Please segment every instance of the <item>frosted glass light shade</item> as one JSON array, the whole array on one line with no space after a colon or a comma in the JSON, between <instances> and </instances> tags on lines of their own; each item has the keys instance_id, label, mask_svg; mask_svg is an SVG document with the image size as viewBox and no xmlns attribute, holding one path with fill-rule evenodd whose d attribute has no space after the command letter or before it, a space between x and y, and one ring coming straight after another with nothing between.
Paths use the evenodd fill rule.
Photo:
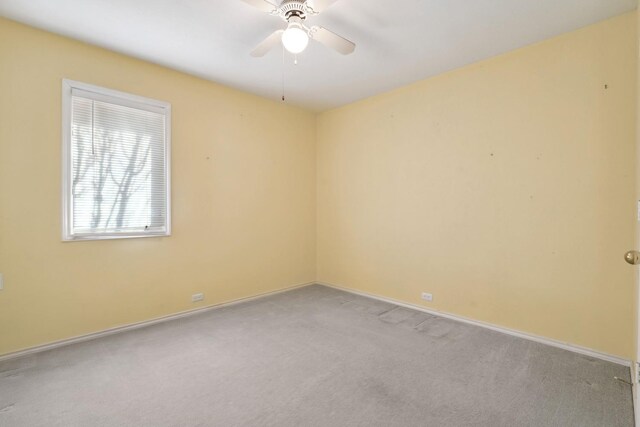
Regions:
<instances>
[{"instance_id":1,"label":"frosted glass light shade","mask_svg":"<svg viewBox=\"0 0 640 427\"><path fill-rule=\"evenodd\" d=\"M299 26L295 24L290 24L289 26L282 35L282 42L285 48L288 51L293 54L298 54L305 50L309 42L309 37L306 32Z\"/></svg>"}]
</instances>

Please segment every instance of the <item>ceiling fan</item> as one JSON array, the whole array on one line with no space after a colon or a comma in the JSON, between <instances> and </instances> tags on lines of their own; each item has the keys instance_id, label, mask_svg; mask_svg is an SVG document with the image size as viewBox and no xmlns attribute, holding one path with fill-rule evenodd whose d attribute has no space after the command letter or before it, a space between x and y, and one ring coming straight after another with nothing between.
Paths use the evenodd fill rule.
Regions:
<instances>
[{"instance_id":1,"label":"ceiling fan","mask_svg":"<svg viewBox=\"0 0 640 427\"><path fill-rule=\"evenodd\" d=\"M338 0L284 0L278 5L274 4L267 0L242 0L246 3L272 15L281 17L288 24L286 29L277 30L261 42L250 54L255 57L261 57L281 42L287 51L293 54L298 54L304 51L309 43L310 38L345 55L352 53L356 47L354 43L320 26L313 26L309 27L304 24L307 16L317 15Z\"/></svg>"}]
</instances>

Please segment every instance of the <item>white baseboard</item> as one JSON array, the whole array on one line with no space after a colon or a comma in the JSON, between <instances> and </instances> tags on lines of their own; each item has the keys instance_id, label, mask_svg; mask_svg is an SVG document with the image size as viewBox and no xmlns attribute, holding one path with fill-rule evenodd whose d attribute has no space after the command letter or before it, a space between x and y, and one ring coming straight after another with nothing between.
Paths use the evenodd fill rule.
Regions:
<instances>
[{"instance_id":1,"label":"white baseboard","mask_svg":"<svg viewBox=\"0 0 640 427\"><path fill-rule=\"evenodd\" d=\"M295 289L315 284L315 282L296 285L248 297L241 298L226 302L184 311L144 321L128 324L70 338L56 341L20 350L2 355L0 355L0 362L25 356L73 344L96 339L107 336L137 329L177 319L195 315L200 313L249 301L289 291Z\"/></svg>"},{"instance_id":2,"label":"white baseboard","mask_svg":"<svg viewBox=\"0 0 640 427\"><path fill-rule=\"evenodd\" d=\"M207 311L229 306L308 286L313 284L317 284L401 306L488 329L529 340L552 346L629 367L632 371L632 378L635 378L631 361L618 357L587 348L531 334L444 312L435 310L393 299L324 282L310 282L235 300L172 314L148 320L120 326L92 333L52 342L0 355L0 361L8 360L102 337L145 327L164 322L194 315ZM634 386L634 406L636 403L637 387ZM640 420L640 409L635 417Z\"/></svg>"},{"instance_id":3,"label":"white baseboard","mask_svg":"<svg viewBox=\"0 0 640 427\"><path fill-rule=\"evenodd\" d=\"M431 314L437 316L481 327L513 336L559 348L607 361L628 367L632 366L632 361L584 347L516 330L480 321L449 313L431 309L397 300L390 298L352 289L347 287L332 284L323 282L316 282L317 284L382 301Z\"/></svg>"}]
</instances>

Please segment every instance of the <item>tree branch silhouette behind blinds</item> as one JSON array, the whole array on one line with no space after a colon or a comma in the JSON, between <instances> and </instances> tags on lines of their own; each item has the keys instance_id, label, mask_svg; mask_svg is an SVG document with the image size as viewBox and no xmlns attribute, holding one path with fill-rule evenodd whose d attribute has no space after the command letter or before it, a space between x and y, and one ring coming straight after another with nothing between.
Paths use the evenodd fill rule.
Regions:
<instances>
[{"instance_id":1,"label":"tree branch silhouette behind blinds","mask_svg":"<svg viewBox=\"0 0 640 427\"><path fill-rule=\"evenodd\" d=\"M167 190L167 173L166 115L162 112L106 101L85 91L71 89L70 168L69 181L71 197L71 235L76 237L102 235L114 237L126 237L167 234Z\"/></svg>"}]
</instances>

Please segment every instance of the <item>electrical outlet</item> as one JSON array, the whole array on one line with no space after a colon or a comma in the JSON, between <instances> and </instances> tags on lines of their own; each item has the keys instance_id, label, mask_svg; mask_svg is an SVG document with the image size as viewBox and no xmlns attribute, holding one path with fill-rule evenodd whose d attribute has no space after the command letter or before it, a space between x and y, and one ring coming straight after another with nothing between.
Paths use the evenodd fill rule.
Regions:
<instances>
[{"instance_id":1,"label":"electrical outlet","mask_svg":"<svg viewBox=\"0 0 640 427\"><path fill-rule=\"evenodd\" d=\"M204 294L202 293L196 293L198 294L193 294L191 300L192 298L192 302L196 302L203 301L204 299Z\"/></svg>"},{"instance_id":2,"label":"electrical outlet","mask_svg":"<svg viewBox=\"0 0 640 427\"><path fill-rule=\"evenodd\" d=\"M431 302L433 301L433 295L431 293L423 292L421 296L422 299L426 301Z\"/></svg>"}]
</instances>

